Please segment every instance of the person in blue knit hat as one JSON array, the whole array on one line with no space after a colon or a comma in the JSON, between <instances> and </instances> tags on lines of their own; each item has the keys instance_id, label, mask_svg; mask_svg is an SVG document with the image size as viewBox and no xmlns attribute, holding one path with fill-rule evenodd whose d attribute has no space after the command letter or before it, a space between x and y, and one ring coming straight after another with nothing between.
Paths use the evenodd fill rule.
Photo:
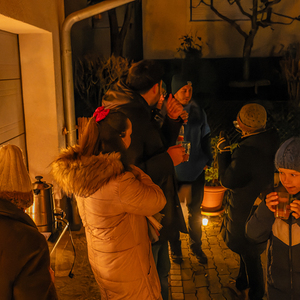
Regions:
<instances>
[{"instance_id":1,"label":"person in blue knit hat","mask_svg":"<svg viewBox=\"0 0 300 300\"><path fill-rule=\"evenodd\" d=\"M202 250L202 223L201 206L204 194L205 172L205 168L211 165L213 160L210 143L210 128L207 122L207 117L205 111L192 99L193 87L190 75L186 74L177 74L172 77L171 88L175 99L182 105L184 110L188 116L187 122L183 123L184 131L184 140L191 142L191 147L189 160L175 167L176 174L179 188L184 184L191 184L191 200L187 203L188 213L188 228L190 239L190 247L193 253L201 264L207 264L207 257ZM175 263L180 263L182 259L181 242L178 233L170 243L172 258Z\"/></svg>"},{"instance_id":2,"label":"person in blue knit hat","mask_svg":"<svg viewBox=\"0 0 300 300\"><path fill-rule=\"evenodd\" d=\"M275 218L274 214L276 205L279 203L277 192L272 192L267 195L265 201L262 201L255 213L247 223L246 228L246 233L248 237L258 243L263 243L268 241L267 270L267 285L268 299L273 300L281 300L300 299L300 137L292 137L283 143L278 150L275 156L275 164L276 168L279 172L279 176L281 183L290 195L290 213L287 220Z\"/></svg>"}]
</instances>

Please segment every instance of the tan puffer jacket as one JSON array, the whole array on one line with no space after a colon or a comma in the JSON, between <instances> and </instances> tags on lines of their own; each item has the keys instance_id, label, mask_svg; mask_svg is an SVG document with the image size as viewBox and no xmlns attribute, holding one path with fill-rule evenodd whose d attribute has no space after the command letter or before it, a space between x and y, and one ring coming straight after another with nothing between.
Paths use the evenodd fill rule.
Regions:
<instances>
[{"instance_id":1,"label":"tan puffer jacket","mask_svg":"<svg viewBox=\"0 0 300 300\"><path fill-rule=\"evenodd\" d=\"M89 260L96 279L101 291L101 299L116 299L144 300L161 299L160 284L153 257L148 232L146 216L152 215L160 211L165 205L166 201L163 193L159 187L153 183L149 176L134 166L134 173L140 173L140 180L131 172L122 172L122 166L119 159L119 154L93 156L90 162L80 159L72 160L66 151L66 156L53 164L53 175L58 184L68 192L85 190L81 186L96 186L89 181L102 182L95 193L87 197L77 196L78 208L86 232ZM73 181L68 184L68 180Z\"/></svg>"}]
</instances>

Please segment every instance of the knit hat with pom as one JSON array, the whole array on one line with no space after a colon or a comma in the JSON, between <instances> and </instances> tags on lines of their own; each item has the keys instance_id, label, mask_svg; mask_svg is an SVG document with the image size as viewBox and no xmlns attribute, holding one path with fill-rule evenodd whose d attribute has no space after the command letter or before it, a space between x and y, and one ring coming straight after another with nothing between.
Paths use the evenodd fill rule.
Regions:
<instances>
[{"instance_id":1,"label":"knit hat with pom","mask_svg":"<svg viewBox=\"0 0 300 300\"><path fill-rule=\"evenodd\" d=\"M239 112L237 116L237 121L239 126L243 131L248 132L254 132L259 130L265 128L267 120L267 114L265 109L263 106L256 103L251 103L243 106Z\"/></svg>"},{"instance_id":2,"label":"knit hat with pom","mask_svg":"<svg viewBox=\"0 0 300 300\"><path fill-rule=\"evenodd\" d=\"M293 170L300 172L300 137L292 137L283 143L277 151L276 155L275 156L275 165L276 169L281 168Z\"/></svg>"}]
</instances>

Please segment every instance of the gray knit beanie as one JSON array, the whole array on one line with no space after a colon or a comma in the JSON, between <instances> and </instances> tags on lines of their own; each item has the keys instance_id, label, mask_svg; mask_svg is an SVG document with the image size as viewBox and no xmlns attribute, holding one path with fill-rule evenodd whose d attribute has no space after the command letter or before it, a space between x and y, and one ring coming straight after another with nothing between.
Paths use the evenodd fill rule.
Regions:
<instances>
[{"instance_id":1,"label":"gray knit beanie","mask_svg":"<svg viewBox=\"0 0 300 300\"><path fill-rule=\"evenodd\" d=\"M275 156L275 165L276 169L281 168L294 170L300 172L300 137L292 137L283 143L277 151L276 155Z\"/></svg>"},{"instance_id":2,"label":"gray knit beanie","mask_svg":"<svg viewBox=\"0 0 300 300\"><path fill-rule=\"evenodd\" d=\"M172 94L175 95L180 89L186 85L192 85L191 76L186 74L176 74L172 77L171 86Z\"/></svg>"}]
</instances>

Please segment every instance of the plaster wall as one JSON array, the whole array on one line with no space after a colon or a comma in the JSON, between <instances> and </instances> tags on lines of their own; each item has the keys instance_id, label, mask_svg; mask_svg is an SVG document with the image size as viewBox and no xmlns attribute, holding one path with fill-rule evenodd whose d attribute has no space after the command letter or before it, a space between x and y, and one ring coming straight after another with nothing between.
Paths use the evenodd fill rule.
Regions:
<instances>
[{"instance_id":1,"label":"plaster wall","mask_svg":"<svg viewBox=\"0 0 300 300\"><path fill-rule=\"evenodd\" d=\"M228 23L224 21L206 21L190 22L190 0L173 0L143 0L143 35L144 59L167 59L180 58L180 54L175 50L180 46L180 42L179 38L187 34L195 35L202 37L203 47L203 57L208 58L237 57L242 57L242 52L244 39L240 33ZM282 55L282 51L286 49L289 44L300 40L299 35L300 25L300 21L295 21L290 25L273 25L272 27L260 28L255 38L251 56L254 57L260 57L277 56ZM274 11L294 17L298 17L300 10L300 1L294 0L283 0L273 7ZM250 21L239 21L239 25L248 33L250 29ZM284 22L289 22L289 19L285 19Z\"/></svg>"},{"instance_id":2,"label":"plaster wall","mask_svg":"<svg viewBox=\"0 0 300 300\"><path fill-rule=\"evenodd\" d=\"M49 170L49 165L53 159L58 153L60 148L65 146L65 138L62 133L64 125L63 100L61 71L60 38L60 31L61 25L64 19L64 9L63 0L9 0L11 1L0 1L0 30L18 34L19 42L23 98L25 119L26 137L26 142L28 157L28 166L30 175L33 180L35 176L39 175L43 176L45 181L50 181Z\"/></svg>"}]
</instances>

